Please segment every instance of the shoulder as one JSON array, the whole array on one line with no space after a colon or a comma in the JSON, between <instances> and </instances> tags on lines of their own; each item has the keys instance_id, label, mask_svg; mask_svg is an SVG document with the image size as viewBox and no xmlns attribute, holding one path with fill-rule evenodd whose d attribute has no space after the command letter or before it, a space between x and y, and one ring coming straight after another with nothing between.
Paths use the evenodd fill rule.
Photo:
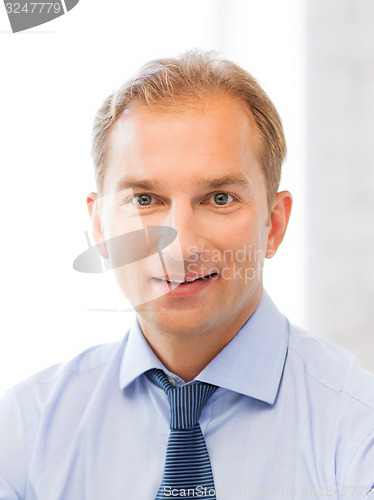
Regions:
<instances>
[{"instance_id":1,"label":"shoulder","mask_svg":"<svg viewBox=\"0 0 374 500\"><path fill-rule=\"evenodd\" d=\"M70 385L77 384L94 384L108 365L119 352L123 342L115 342L104 344L91 347L82 352L72 359L49 367L24 380L9 390L18 396L31 391L37 393L42 397L49 392L56 389L61 386L66 390Z\"/></svg>"},{"instance_id":2,"label":"shoulder","mask_svg":"<svg viewBox=\"0 0 374 500\"><path fill-rule=\"evenodd\" d=\"M298 401L303 401L314 436L324 436L325 449L329 449L329 442L334 448L337 484L341 486L346 485L363 486L369 490L374 483L374 475L372 471L374 460L374 374L362 368L355 357L343 348L291 325L287 360L288 382L298 395Z\"/></svg>"},{"instance_id":3,"label":"shoulder","mask_svg":"<svg viewBox=\"0 0 374 500\"><path fill-rule=\"evenodd\" d=\"M69 361L52 366L17 384L0 397L0 484L6 484L11 488L21 497L25 484L26 473L36 438L44 424L45 429L57 420L53 415L58 415L60 420L59 426L73 426L89 403L97 387L105 381L108 385L118 387L118 368L126 338L124 341L100 345L88 349Z\"/></svg>"},{"instance_id":4,"label":"shoulder","mask_svg":"<svg viewBox=\"0 0 374 500\"><path fill-rule=\"evenodd\" d=\"M289 356L294 364L296 364L304 371L307 378L314 381L321 386L336 393L342 393L363 404L374 410L374 374L361 367L354 355L345 349L333 343L312 334L294 325L290 325L289 350Z\"/></svg>"},{"instance_id":5,"label":"shoulder","mask_svg":"<svg viewBox=\"0 0 374 500\"><path fill-rule=\"evenodd\" d=\"M50 404L63 393L72 395L81 392L82 397L85 392L89 393L89 389L96 385L110 365L116 364L116 359L120 360L127 337L122 341L94 346L87 349L68 361L53 365L37 373L12 387L0 397L0 417L12 406L14 410L16 406L21 409L29 404L36 408L42 408L44 404Z\"/></svg>"}]
</instances>

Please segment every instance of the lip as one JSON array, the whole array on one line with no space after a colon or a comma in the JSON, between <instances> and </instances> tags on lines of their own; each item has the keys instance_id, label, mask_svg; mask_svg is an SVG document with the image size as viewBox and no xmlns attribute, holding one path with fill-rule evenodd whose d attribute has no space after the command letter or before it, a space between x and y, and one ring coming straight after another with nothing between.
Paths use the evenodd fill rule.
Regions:
<instances>
[{"instance_id":1,"label":"lip","mask_svg":"<svg viewBox=\"0 0 374 500\"><path fill-rule=\"evenodd\" d=\"M212 276L208 277L205 279L198 279L194 275L195 281L188 283L183 283L178 285L175 283L170 283L164 279L155 278L157 277L152 278L152 281L157 288L162 292L162 295L166 295L169 297L192 297L200 295L204 291L210 287L220 276L216 273L212 273ZM198 277L201 278L207 275L205 275ZM184 279L188 279L187 275Z\"/></svg>"},{"instance_id":2,"label":"lip","mask_svg":"<svg viewBox=\"0 0 374 500\"><path fill-rule=\"evenodd\" d=\"M212 271L211 272L207 272L199 275L195 274L197 273L180 275L175 275L168 273L168 279L171 281L175 281L182 282L186 280L196 280L210 275L211 274L217 274L216 272ZM165 275L161 276L155 276L152 278L164 281L165 281Z\"/></svg>"}]
</instances>

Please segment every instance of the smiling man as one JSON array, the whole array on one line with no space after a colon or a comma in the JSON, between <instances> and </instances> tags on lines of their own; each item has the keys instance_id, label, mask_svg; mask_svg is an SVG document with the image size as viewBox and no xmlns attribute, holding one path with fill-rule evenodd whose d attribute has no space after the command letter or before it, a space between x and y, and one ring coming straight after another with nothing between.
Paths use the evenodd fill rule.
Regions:
<instances>
[{"instance_id":1,"label":"smiling man","mask_svg":"<svg viewBox=\"0 0 374 500\"><path fill-rule=\"evenodd\" d=\"M153 290L160 297L137 307L139 324L146 339L163 364L186 381L192 380L235 335L256 309L262 297L262 268L265 255L273 255L284 235L291 207L291 197L287 191L273 195L268 203L266 178L259 159L256 123L245 105L222 91L195 102L181 100L176 108L160 109L139 103L122 114L113 126L108 142L107 167L102 183L102 214L94 210L95 193L91 193L88 199L96 240L103 243L124 231L124 217L117 216L118 208L125 210L127 218L140 217L144 226L169 226L177 229L178 239L161 253L168 271L166 275L151 266L147 274L140 277L131 266L116 268L119 283L126 296L131 298L134 292L141 301L141 290ZM126 195L116 197L116 202L106 203L109 194L118 192L118 186ZM180 285L169 290L168 280ZM240 262L237 257L246 250L247 256Z\"/></svg>"},{"instance_id":2,"label":"smiling man","mask_svg":"<svg viewBox=\"0 0 374 500\"><path fill-rule=\"evenodd\" d=\"M219 60L209 53L189 52L178 58L154 61L144 66L137 76L108 98L96 115L92 147L98 189L86 197L94 235L103 258L112 263L118 284L136 311L135 321L121 343L94 347L67 363L49 369L20 384L5 395L0 406L0 498L5 500L112 499L212 498L217 499L251 497L266 499L291 497L366 499L374 483L374 376L360 368L352 355L293 326L277 309L263 288L264 260L273 256L283 239L293 203L289 191L278 192L281 169L286 150L281 121L268 96L248 73L229 61ZM121 238L143 229L150 250L150 228L160 228L158 251L127 265L118 265L127 249ZM172 228L177 236L166 247L162 242L163 228ZM145 250L139 246L134 252L143 255Z\"/></svg>"}]
</instances>

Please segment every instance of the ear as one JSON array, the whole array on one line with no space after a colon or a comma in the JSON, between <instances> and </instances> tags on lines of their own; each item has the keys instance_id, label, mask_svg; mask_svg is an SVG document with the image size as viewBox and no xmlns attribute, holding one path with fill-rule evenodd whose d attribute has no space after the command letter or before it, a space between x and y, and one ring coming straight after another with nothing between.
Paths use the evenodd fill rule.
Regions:
<instances>
[{"instance_id":1,"label":"ear","mask_svg":"<svg viewBox=\"0 0 374 500\"><path fill-rule=\"evenodd\" d=\"M101 256L107 259L109 258L107 248L105 243L105 239L103 231L103 227L101 219L101 214L98 195L94 192L90 192L87 196L86 201L90 218L92 223L93 235Z\"/></svg>"},{"instance_id":2,"label":"ear","mask_svg":"<svg viewBox=\"0 0 374 500\"><path fill-rule=\"evenodd\" d=\"M292 196L290 192L286 191L276 193L272 206L272 209L270 215L270 228L269 230L266 254L266 258L270 258L274 256L284 237L290 216L292 204Z\"/></svg>"}]
</instances>

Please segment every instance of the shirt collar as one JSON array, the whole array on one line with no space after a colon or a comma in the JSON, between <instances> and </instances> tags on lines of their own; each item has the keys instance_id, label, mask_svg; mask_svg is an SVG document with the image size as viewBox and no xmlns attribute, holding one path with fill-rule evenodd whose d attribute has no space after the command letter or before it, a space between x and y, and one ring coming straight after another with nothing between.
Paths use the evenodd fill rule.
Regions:
<instances>
[{"instance_id":1,"label":"shirt collar","mask_svg":"<svg viewBox=\"0 0 374 500\"><path fill-rule=\"evenodd\" d=\"M235 336L215 358L201 371L196 380L205 382L258 399L270 404L274 403L280 383L286 358L288 343L288 323L286 319L278 310L265 290L261 302L255 311ZM136 317L129 333L120 368L120 388L124 389L143 373L152 368L162 368L169 376L176 376L166 369L150 347L142 333Z\"/></svg>"}]
</instances>

